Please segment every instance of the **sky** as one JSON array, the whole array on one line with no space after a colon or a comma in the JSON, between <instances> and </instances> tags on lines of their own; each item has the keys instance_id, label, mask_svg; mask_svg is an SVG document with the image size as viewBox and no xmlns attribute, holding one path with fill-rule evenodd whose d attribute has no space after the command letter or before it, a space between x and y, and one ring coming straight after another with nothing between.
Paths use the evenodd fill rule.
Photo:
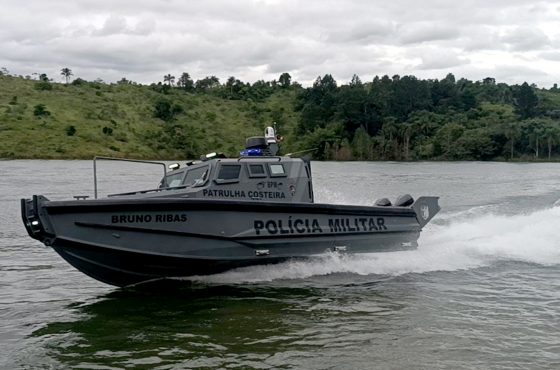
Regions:
<instances>
[{"instance_id":1,"label":"sky","mask_svg":"<svg viewBox=\"0 0 560 370\"><path fill-rule=\"evenodd\" d=\"M560 0L464 0L457 2L449 0L301 0L73 0L0 0L0 68L5 67L12 74L35 77L43 72L56 81L62 82L61 68L70 68L76 78L114 82L124 78L140 83L160 82L167 73L177 77L186 71L195 80L215 74L223 83L230 75L246 82L277 79L285 71L304 86L310 86L317 77L329 73L341 84L348 83L356 73L365 83L377 75L413 75L419 78L442 79L449 73L476 81L488 77L510 84L533 83L546 88L560 82Z\"/></svg>"}]
</instances>

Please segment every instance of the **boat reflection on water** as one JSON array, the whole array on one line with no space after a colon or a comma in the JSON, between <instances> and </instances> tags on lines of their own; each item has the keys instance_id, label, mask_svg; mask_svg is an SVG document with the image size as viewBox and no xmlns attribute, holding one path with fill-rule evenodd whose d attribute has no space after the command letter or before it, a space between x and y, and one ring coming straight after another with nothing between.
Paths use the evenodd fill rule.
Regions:
<instances>
[{"instance_id":1,"label":"boat reflection on water","mask_svg":"<svg viewBox=\"0 0 560 370\"><path fill-rule=\"evenodd\" d=\"M403 310L414 297L413 287L406 284L385 292L386 287L382 282L350 274L335 274L297 282L297 287L285 281L267 285L211 285L181 281L169 281L164 284L149 284L141 290L133 289L118 290L96 298L96 302L69 305L66 309L74 319L66 322L52 322L31 334L36 346L44 347L43 363L69 368L100 367L122 368L140 366L159 366L168 368L221 368L229 366L248 368L291 368L305 365L306 361L313 359L316 368L327 366L321 355L322 351L332 352L334 348L341 347L360 349L369 342L381 340L398 325Z\"/></svg>"}]
</instances>

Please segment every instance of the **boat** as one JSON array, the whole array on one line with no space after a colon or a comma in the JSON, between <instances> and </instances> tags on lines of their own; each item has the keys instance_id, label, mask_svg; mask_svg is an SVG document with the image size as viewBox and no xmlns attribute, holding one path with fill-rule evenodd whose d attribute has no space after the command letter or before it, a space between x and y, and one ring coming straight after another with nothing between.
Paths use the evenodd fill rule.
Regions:
<instances>
[{"instance_id":1,"label":"boat","mask_svg":"<svg viewBox=\"0 0 560 370\"><path fill-rule=\"evenodd\" d=\"M184 165L105 157L94 157L94 196L76 196L71 200L52 201L41 195L21 200L22 219L28 234L33 238L52 248L70 264L91 277L107 284L123 287L160 279L181 278L219 273L239 267L273 264L294 259L309 258L327 253L365 253L407 250L416 248L421 229L439 212L438 197L422 196L415 200L409 195L400 196L394 203L383 197L369 205L347 205L315 203L310 158L296 155L278 155L279 139L272 127L267 127L264 136L247 138L245 148L238 158L229 158L214 152ZM96 163L101 160L119 160L161 165L163 169L161 182L150 189L98 197Z\"/></svg>"}]
</instances>

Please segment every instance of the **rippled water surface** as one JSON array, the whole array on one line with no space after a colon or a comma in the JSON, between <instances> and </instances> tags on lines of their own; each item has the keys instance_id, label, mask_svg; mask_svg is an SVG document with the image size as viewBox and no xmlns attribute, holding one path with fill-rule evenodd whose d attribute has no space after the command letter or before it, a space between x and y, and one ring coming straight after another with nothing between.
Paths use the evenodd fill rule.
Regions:
<instances>
[{"instance_id":1,"label":"rippled water surface","mask_svg":"<svg viewBox=\"0 0 560 370\"><path fill-rule=\"evenodd\" d=\"M19 198L39 194L58 200L93 192L91 161L0 161L0 368L163 369L203 368L221 369L560 369L560 201L560 164L450 163L312 163L317 202L356 204L372 204L376 198L402 195L439 195L442 211L423 232L416 251L351 256L332 254L315 261L253 267L186 281L175 281L148 291L121 290L92 280L65 263L55 252L27 236L20 219ZM160 168L134 164L104 163L100 167L99 187L101 194L157 187Z\"/></svg>"}]
</instances>

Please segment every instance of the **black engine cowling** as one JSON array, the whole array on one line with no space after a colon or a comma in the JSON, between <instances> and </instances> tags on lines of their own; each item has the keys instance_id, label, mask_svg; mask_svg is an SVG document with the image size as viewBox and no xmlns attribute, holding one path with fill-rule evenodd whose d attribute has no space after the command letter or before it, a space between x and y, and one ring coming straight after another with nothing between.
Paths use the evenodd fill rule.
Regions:
<instances>
[{"instance_id":1,"label":"black engine cowling","mask_svg":"<svg viewBox=\"0 0 560 370\"><path fill-rule=\"evenodd\" d=\"M414 200L412 196L408 194L405 194L398 197L395 202L395 206L406 207L412 205L414 202Z\"/></svg>"}]
</instances>

